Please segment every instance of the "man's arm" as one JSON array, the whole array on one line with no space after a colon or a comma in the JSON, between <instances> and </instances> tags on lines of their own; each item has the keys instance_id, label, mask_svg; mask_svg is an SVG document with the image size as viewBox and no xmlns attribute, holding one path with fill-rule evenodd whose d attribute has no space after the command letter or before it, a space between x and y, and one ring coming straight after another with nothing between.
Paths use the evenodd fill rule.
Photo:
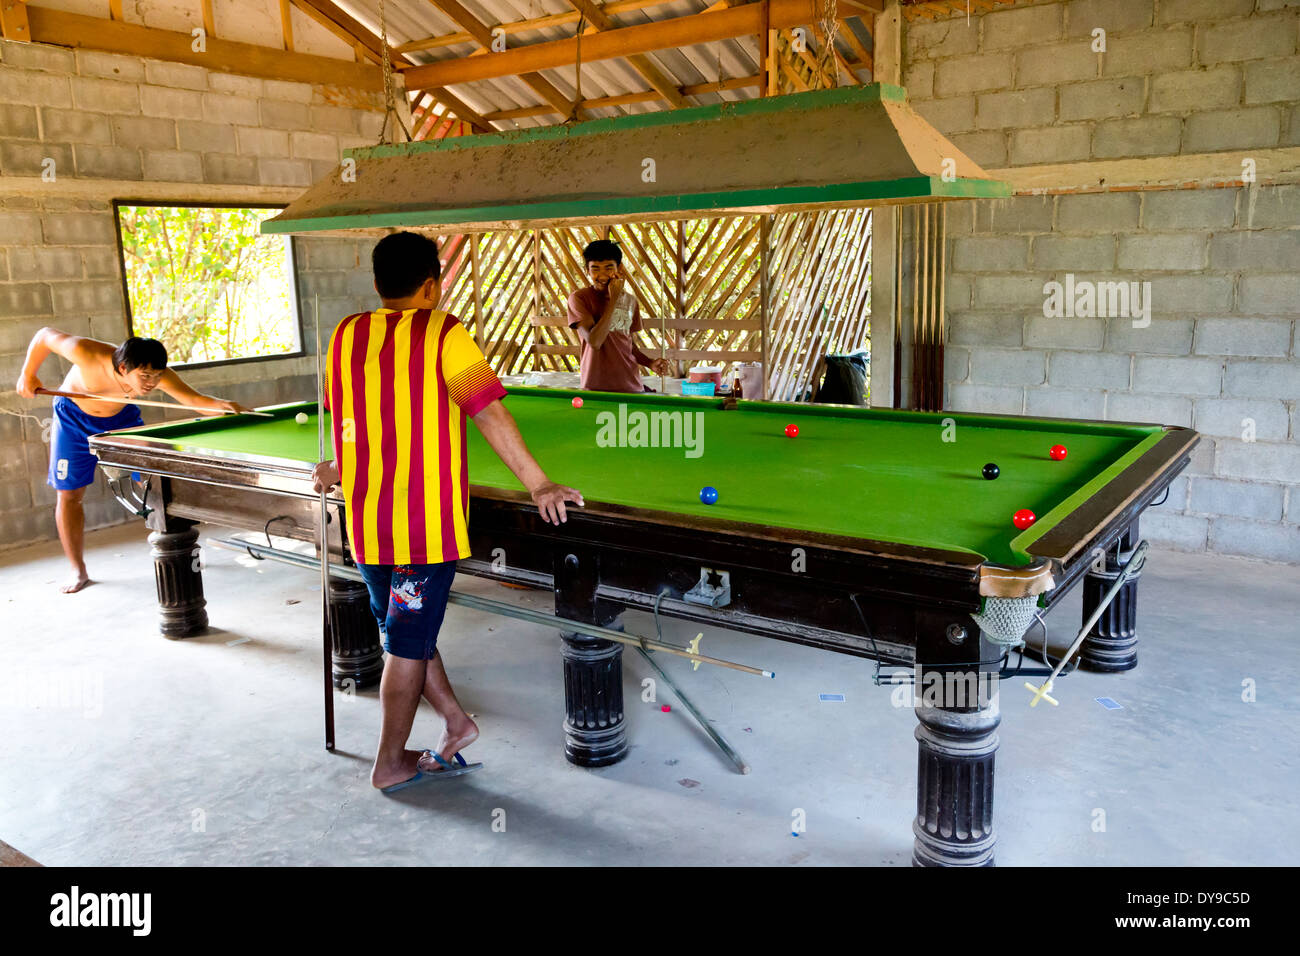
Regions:
<instances>
[{"instance_id":1,"label":"man's arm","mask_svg":"<svg viewBox=\"0 0 1300 956\"><path fill-rule=\"evenodd\" d=\"M560 524L567 520L565 501L582 506L584 502L581 493L574 489L550 481L529 451L513 417L499 399L491 402L473 417L473 421L496 453L529 492L544 519L549 523Z\"/></svg>"},{"instance_id":2,"label":"man's arm","mask_svg":"<svg viewBox=\"0 0 1300 956\"><path fill-rule=\"evenodd\" d=\"M643 353L635 343L635 333L641 330L641 326L639 303L634 303L632 329L632 356L638 365L649 368L657 375L668 375L671 367L667 360L662 358L656 359L650 357Z\"/></svg>"},{"instance_id":3,"label":"man's arm","mask_svg":"<svg viewBox=\"0 0 1300 956\"><path fill-rule=\"evenodd\" d=\"M168 368L160 379L158 387L184 405L190 407L221 411L246 412L253 410L235 402L224 400L197 392L180 378L174 370Z\"/></svg>"},{"instance_id":4,"label":"man's arm","mask_svg":"<svg viewBox=\"0 0 1300 956\"><path fill-rule=\"evenodd\" d=\"M668 375L670 371L670 363L665 359L646 356L638 347L633 346L632 352L634 359L638 365L649 368L656 374L661 375Z\"/></svg>"},{"instance_id":5,"label":"man's arm","mask_svg":"<svg viewBox=\"0 0 1300 956\"><path fill-rule=\"evenodd\" d=\"M579 336L590 344L595 350L602 347L610 330L615 309L624 286L622 278L613 279L607 292L608 296L606 305L598 317L583 317L582 321L576 326Z\"/></svg>"},{"instance_id":6,"label":"man's arm","mask_svg":"<svg viewBox=\"0 0 1300 956\"><path fill-rule=\"evenodd\" d=\"M57 354L75 365L81 365L101 356L106 349L111 355L111 346L95 340L68 334L50 327L44 327L35 334L29 346L16 388L19 395L25 398L35 398L37 389L43 387L38 375L41 364L51 354Z\"/></svg>"},{"instance_id":7,"label":"man's arm","mask_svg":"<svg viewBox=\"0 0 1300 956\"><path fill-rule=\"evenodd\" d=\"M528 491L544 520L557 525L567 520L566 501L584 506L582 494L574 489L551 482L528 450L515 421L499 399L490 402L472 419L493 449ZM331 460L316 465L313 469L314 490L319 492L333 488L341 480L336 461Z\"/></svg>"}]
</instances>

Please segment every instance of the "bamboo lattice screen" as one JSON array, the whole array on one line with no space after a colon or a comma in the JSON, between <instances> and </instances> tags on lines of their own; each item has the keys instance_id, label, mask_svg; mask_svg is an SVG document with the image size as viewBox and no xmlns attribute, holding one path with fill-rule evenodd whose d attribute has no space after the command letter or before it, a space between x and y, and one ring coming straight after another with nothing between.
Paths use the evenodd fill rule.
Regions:
<instances>
[{"instance_id":1,"label":"bamboo lattice screen","mask_svg":"<svg viewBox=\"0 0 1300 956\"><path fill-rule=\"evenodd\" d=\"M870 209L857 209L618 224L611 227L557 228L441 237L445 270L443 305L469 327L498 374L578 370L578 337L568 328L566 302L570 292L587 284L581 249L595 239L610 237L622 247L631 290L639 300L643 325L639 345L652 358L664 353L679 374L700 361L723 366L726 382L734 362L764 362L770 400L807 399L824 354L869 348L870 292ZM767 309L762 308L766 264Z\"/></svg>"}]
</instances>

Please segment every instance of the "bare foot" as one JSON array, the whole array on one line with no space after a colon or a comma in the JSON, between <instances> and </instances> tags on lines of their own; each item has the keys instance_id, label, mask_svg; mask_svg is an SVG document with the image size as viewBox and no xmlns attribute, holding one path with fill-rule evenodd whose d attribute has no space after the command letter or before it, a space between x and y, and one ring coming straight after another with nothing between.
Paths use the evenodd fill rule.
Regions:
<instances>
[{"instance_id":1,"label":"bare foot","mask_svg":"<svg viewBox=\"0 0 1300 956\"><path fill-rule=\"evenodd\" d=\"M472 719L465 715L462 720L447 725L439 741L436 753L448 761L459 751L474 742L479 735L479 729ZM420 769L437 772L440 768L436 761L429 759L421 761Z\"/></svg>"},{"instance_id":2,"label":"bare foot","mask_svg":"<svg viewBox=\"0 0 1300 956\"><path fill-rule=\"evenodd\" d=\"M423 752L408 749L403 752L402 758L399 763L382 765L377 761L372 769L371 780L372 786L379 790L413 778L419 770L418 763Z\"/></svg>"},{"instance_id":3,"label":"bare foot","mask_svg":"<svg viewBox=\"0 0 1300 956\"><path fill-rule=\"evenodd\" d=\"M88 586L94 583L88 576L88 574L83 570L74 582L61 588L62 593L69 594L76 593Z\"/></svg>"}]
</instances>

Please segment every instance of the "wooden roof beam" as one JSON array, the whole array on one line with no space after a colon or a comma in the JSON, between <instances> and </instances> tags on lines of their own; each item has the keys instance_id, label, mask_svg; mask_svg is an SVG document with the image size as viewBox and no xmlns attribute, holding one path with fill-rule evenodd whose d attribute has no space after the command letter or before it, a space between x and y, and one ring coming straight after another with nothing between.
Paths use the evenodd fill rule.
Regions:
<instances>
[{"instance_id":1,"label":"wooden roof beam","mask_svg":"<svg viewBox=\"0 0 1300 956\"><path fill-rule=\"evenodd\" d=\"M678 85L644 54L635 54L627 58L628 63L668 102L671 108L682 108L689 105L682 95ZM582 13L598 32L617 29L611 17L589 0L568 0L568 2Z\"/></svg>"},{"instance_id":2,"label":"wooden roof beam","mask_svg":"<svg viewBox=\"0 0 1300 956\"><path fill-rule=\"evenodd\" d=\"M336 36L353 47L360 46L368 57L378 64L382 59L382 46L379 38L366 27L330 0L289 0L293 5L319 23ZM395 70L409 64L409 60L396 54L390 47L390 54Z\"/></svg>"},{"instance_id":3,"label":"wooden roof beam","mask_svg":"<svg viewBox=\"0 0 1300 956\"><path fill-rule=\"evenodd\" d=\"M0 0L0 36L7 40L27 42L33 39L27 10L26 0Z\"/></svg>"},{"instance_id":4,"label":"wooden roof beam","mask_svg":"<svg viewBox=\"0 0 1300 956\"><path fill-rule=\"evenodd\" d=\"M427 91L439 102L458 118L465 121L477 132L490 132L494 130L490 120L471 108L448 90L442 87L434 87ZM568 109L567 104L564 113Z\"/></svg>"},{"instance_id":5,"label":"wooden roof beam","mask_svg":"<svg viewBox=\"0 0 1300 956\"><path fill-rule=\"evenodd\" d=\"M872 71L874 78L874 58L866 49L846 21L840 19L840 34L858 58L858 64L849 64L854 70L864 68ZM871 34L872 23L865 23L869 34Z\"/></svg>"},{"instance_id":6,"label":"wooden roof beam","mask_svg":"<svg viewBox=\"0 0 1300 956\"><path fill-rule=\"evenodd\" d=\"M682 91L686 96L692 96L760 86L763 80L761 75L729 78L724 80L685 86ZM589 109L618 106L634 103L655 102L660 98L656 90L585 99L581 105ZM544 106L536 106L515 109L495 111L483 115L485 122L499 122L550 115L556 112ZM867 68L863 63L850 63L850 67L856 72Z\"/></svg>"},{"instance_id":7,"label":"wooden roof beam","mask_svg":"<svg viewBox=\"0 0 1300 956\"><path fill-rule=\"evenodd\" d=\"M378 62L382 61L383 44L382 39L330 0L288 0L341 37L350 37L364 49L367 56ZM491 132L494 128L482 116L445 88L439 86L424 89L437 101L441 103L458 118L464 120L477 132ZM395 70L401 71L410 68L412 61L389 44L390 60ZM408 87L408 95L414 92Z\"/></svg>"},{"instance_id":8,"label":"wooden roof beam","mask_svg":"<svg viewBox=\"0 0 1300 956\"><path fill-rule=\"evenodd\" d=\"M283 48L287 51L293 52L294 46L290 0L279 0L279 7L281 23Z\"/></svg>"},{"instance_id":9,"label":"wooden roof beam","mask_svg":"<svg viewBox=\"0 0 1300 956\"><path fill-rule=\"evenodd\" d=\"M575 25L581 15L575 11L568 11L515 21L495 24L492 29L502 29L507 36L547 28ZM407 42L397 47L399 52L406 53L457 45L474 40L468 32L459 31L454 33L427 37ZM614 0L601 7L607 15L641 10L669 3L675 0Z\"/></svg>"},{"instance_id":10,"label":"wooden roof beam","mask_svg":"<svg viewBox=\"0 0 1300 956\"><path fill-rule=\"evenodd\" d=\"M583 113L578 105L567 98L549 81L534 70L512 70L494 75L505 76L514 73L543 100L566 116L573 112L577 118L582 118ZM429 0L471 36L480 46L482 51L490 51L492 42L492 30L456 0ZM483 56L471 57L479 62L492 62L506 53L494 53L490 58ZM436 85L444 86L456 83L455 78ZM408 84L407 89L417 89L422 88Z\"/></svg>"},{"instance_id":11,"label":"wooden roof beam","mask_svg":"<svg viewBox=\"0 0 1300 956\"><path fill-rule=\"evenodd\" d=\"M374 66L209 37L204 53L193 53L191 33L157 29L123 22L69 13L51 8L30 6L28 12L33 40L68 47L91 49L198 65L216 71L290 81L349 87L372 91L383 91L382 72Z\"/></svg>"},{"instance_id":12,"label":"wooden roof beam","mask_svg":"<svg viewBox=\"0 0 1300 956\"><path fill-rule=\"evenodd\" d=\"M861 79L857 74L852 66L832 42L829 48L836 65L836 84L839 83L841 71L847 75L852 85L862 85ZM827 37L819 22L813 22L812 27L821 44L827 44ZM847 29L843 21L839 21L841 30ZM841 35L837 30L836 37ZM817 57L818 63L821 57Z\"/></svg>"},{"instance_id":13,"label":"wooden roof beam","mask_svg":"<svg viewBox=\"0 0 1300 956\"><path fill-rule=\"evenodd\" d=\"M586 62L628 57L632 55L756 34L761 27L762 4L752 3L727 9L674 18L592 34L583 38L582 57ZM576 40L568 39L529 45L486 56L472 56L409 68L405 74L408 89L444 86L568 66L576 61ZM770 28L783 29L806 24L816 15L812 0L770 0ZM860 3L838 0L837 16L844 18L858 16Z\"/></svg>"}]
</instances>

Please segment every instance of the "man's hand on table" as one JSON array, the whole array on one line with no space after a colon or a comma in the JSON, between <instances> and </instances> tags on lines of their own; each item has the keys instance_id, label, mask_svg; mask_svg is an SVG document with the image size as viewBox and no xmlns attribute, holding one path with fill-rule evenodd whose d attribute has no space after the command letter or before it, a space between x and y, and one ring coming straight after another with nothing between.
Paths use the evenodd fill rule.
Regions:
<instances>
[{"instance_id":1,"label":"man's hand on table","mask_svg":"<svg viewBox=\"0 0 1300 956\"><path fill-rule=\"evenodd\" d=\"M248 413L253 412L257 409L245 406L237 402L226 400L220 400L217 404L217 408L223 411L237 413Z\"/></svg>"},{"instance_id":2,"label":"man's hand on table","mask_svg":"<svg viewBox=\"0 0 1300 956\"><path fill-rule=\"evenodd\" d=\"M567 521L566 502L571 502L581 507L585 504L581 493L575 489L557 484L548 480L529 491L532 499L537 506L542 517L548 523L558 525Z\"/></svg>"},{"instance_id":3,"label":"man's hand on table","mask_svg":"<svg viewBox=\"0 0 1300 956\"><path fill-rule=\"evenodd\" d=\"M338 484L341 477L334 460L319 463L314 466L312 473L314 491L319 492L331 490Z\"/></svg>"}]
</instances>

